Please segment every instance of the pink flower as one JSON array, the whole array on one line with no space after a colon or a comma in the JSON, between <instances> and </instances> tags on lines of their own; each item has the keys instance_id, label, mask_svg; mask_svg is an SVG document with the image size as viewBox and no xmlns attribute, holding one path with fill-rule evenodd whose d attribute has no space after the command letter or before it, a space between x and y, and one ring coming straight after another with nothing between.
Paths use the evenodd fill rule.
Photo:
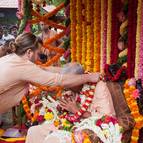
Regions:
<instances>
[{"instance_id":1,"label":"pink flower","mask_svg":"<svg viewBox=\"0 0 143 143\"><path fill-rule=\"evenodd\" d=\"M136 100L139 96L139 90L137 88L136 90L134 90L132 95Z\"/></svg>"},{"instance_id":2,"label":"pink flower","mask_svg":"<svg viewBox=\"0 0 143 143\"><path fill-rule=\"evenodd\" d=\"M40 122L44 121L44 117L45 116L41 115L39 117L38 115L37 121Z\"/></svg>"},{"instance_id":3,"label":"pink flower","mask_svg":"<svg viewBox=\"0 0 143 143\"><path fill-rule=\"evenodd\" d=\"M99 126L101 126L102 122L100 118L99 120L96 121L96 125Z\"/></svg>"}]
</instances>

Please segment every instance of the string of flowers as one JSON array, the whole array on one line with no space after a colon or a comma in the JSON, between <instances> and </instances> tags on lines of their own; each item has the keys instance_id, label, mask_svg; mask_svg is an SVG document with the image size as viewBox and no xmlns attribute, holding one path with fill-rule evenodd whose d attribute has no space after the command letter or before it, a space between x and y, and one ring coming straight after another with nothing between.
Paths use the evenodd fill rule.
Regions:
<instances>
[{"instance_id":1,"label":"string of flowers","mask_svg":"<svg viewBox=\"0 0 143 143\"><path fill-rule=\"evenodd\" d=\"M130 78L134 76L135 60L135 55L136 41L135 37L136 33L136 26L137 18L136 20L137 16L137 1L131 0L129 0L128 9L129 9L128 12L128 40L129 38L128 43L128 53L127 58L128 56L127 60L128 76Z\"/></svg>"},{"instance_id":2,"label":"string of flowers","mask_svg":"<svg viewBox=\"0 0 143 143\"><path fill-rule=\"evenodd\" d=\"M76 33L77 31L76 35L77 33L76 38L76 44L77 42L76 49L76 56L77 62L81 63L81 60L82 56L81 58L82 52L81 54L82 44L82 25L81 27L82 23L82 1L81 0L77 0L76 7L76 22L77 20L76 29Z\"/></svg>"},{"instance_id":3,"label":"string of flowers","mask_svg":"<svg viewBox=\"0 0 143 143\"><path fill-rule=\"evenodd\" d=\"M91 39L90 44L91 42L91 50L90 48L91 56L90 54L91 58L91 62L90 60L91 65L90 66L91 70L89 71L93 71L94 63L94 52L95 54L94 49L94 19L95 21L94 12L94 5L95 1L92 1L90 7L90 11L93 11L93 15L91 12L91 23L90 21L91 25L91 36L90 34Z\"/></svg>"},{"instance_id":4,"label":"string of flowers","mask_svg":"<svg viewBox=\"0 0 143 143\"><path fill-rule=\"evenodd\" d=\"M73 62L76 61L76 12L75 14L76 9L75 4L76 6L76 0L71 0L70 3L70 13L71 27L71 44L70 42L71 46L71 58Z\"/></svg>"},{"instance_id":5,"label":"string of flowers","mask_svg":"<svg viewBox=\"0 0 143 143\"><path fill-rule=\"evenodd\" d=\"M119 50L118 49L117 42L118 44L119 32L119 23L117 17L117 13L119 12L120 8L120 4L121 2L117 0L113 0L112 5L112 27L111 36L112 34L111 39L111 64L113 63L117 63L118 55Z\"/></svg>"},{"instance_id":6,"label":"string of flowers","mask_svg":"<svg viewBox=\"0 0 143 143\"><path fill-rule=\"evenodd\" d=\"M101 1L95 0L94 3L94 55L93 60L94 58L94 64L93 71L96 72L98 71L99 73L100 69L100 22L101 18L100 16L101 10L100 12Z\"/></svg>"},{"instance_id":7,"label":"string of flowers","mask_svg":"<svg viewBox=\"0 0 143 143\"><path fill-rule=\"evenodd\" d=\"M83 4L82 13L82 58L81 62L85 69L86 54L86 47L87 49L86 45L87 46L86 44L87 40L86 42L87 38L86 31L86 23L87 25L85 17L86 11L86 0L82 0L82 6Z\"/></svg>"},{"instance_id":8,"label":"string of flowers","mask_svg":"<svg viewBox=\"0 0 143 143\"><path fill-rule=\"evenodd\" d=\"M103 26L104 22L103 24L104 18L104 0L101 0L101 31L100 32L101 36L100 34L101 39L100 48L100 58L101 56L100 61L100 72L103 73L103 68L104 70L103 65L103 38L104 24Z\"/></svg>"},{"instance_id":9,"label":"string of flowers","mask_svg":"<svg viewBox=\"0 0 143 143\"><path fill-rule=\"evenodd\" d=\"M64 31L60 32L60 33L55 35L55 36L51 38L46 38L48 39L44 40L44 45L46 45L50 44L55 41L59 39L65 35L65 31Z\"/></svg>"},{"instance_id":10,"label":"string of flowers","mask_svg":"<svg viewBox=\"0 0 143 143\"><path fill-rule=\"evenodd\" d=\"M137 24L136 39L136 48L135 63L135 73L134 71L135 78L138 78L138 73L139 67L138 69L139 62L139 58L140 44L140 36L141 32L140 34L141 28L141 16L142 8L141 10L142 7L141 2L142 4L142 0L138 0L137 16Z\"/></svg>"},{"instance_id":11,"label":"string of flowers","mask_svg":"<svg viewBox=\"0 0 143 143\"><path fill-rule=\"evenodd\" d=\"M86 5L87 9L86 13L87 27L87 48L86 52L87 50L86 55L86 64L85 62L86 66L86 70L89 71L91 71L91 54L92 50L91 52L92 47L91 42L91 38L92 34L91 36L92 31L91 26L91 14L92 16L91 9L92 1L91 0L87 0L87 4Z\"/></svg>"},{"instance_id":12,"label":"string of flowers","mask_svg":"<svg viewBox=\"0 0 143 143\"><path fill-rule=\"evenodd\" d=\"M136 143L138 142L139 134L139 130L142 128L143 124L142 126L143 121L143 117L140 115L139 110L137 103L136 98L138 98L139 94L138 89L136 89L135 85L130 85L130 81L129 79L127 80L126 81L124 85L124 91L123 91L128 105L131 111L131 115L133 116L136 123L134 128L132 132L131 141L131 143Z\"/></svg>"},{"instance_id":13,"label":"string of flowers","mask_svg":"<svg viewBox=\"0 0 143 143\"><path fill-rule=\"evenodd\" d=\"M141 15L141 31L140 40L140 44L139 57L139 63L138 70L139 68L138 73L139 71L138 75L139 79L142 79L143 81L143 3L141 0L141 7L142 5L141 10L142 10Z\"/></svg>"},{"instance_id":14,"label":"string of flowers","mask_svg":"<svg viewBox=\"0 0 143 143\"><path fill-rule=\"evenodd\" d=\"M105 44L107 44L106 40L107 42L107 1L105 0L101 0L101 37L100 52L101 53L100 56L101 57L100 64L100 70L103 74L105 63L106 65L106 57L107 49L106 51L107 45Z\"/></svg>"},{"instance_id":15,"label":"string of flowers","mask_svg":"<svg viewBox=\"0 0 143 143\"><path fill-rule=\"evenodd\" d=\"M111 21L112 17L112 0L108 0L108 4L107 15L107 49L106 47L107 51L107 64L110 64L111 54L111 31L112 25Z\"/></svg>"}]
</instances>

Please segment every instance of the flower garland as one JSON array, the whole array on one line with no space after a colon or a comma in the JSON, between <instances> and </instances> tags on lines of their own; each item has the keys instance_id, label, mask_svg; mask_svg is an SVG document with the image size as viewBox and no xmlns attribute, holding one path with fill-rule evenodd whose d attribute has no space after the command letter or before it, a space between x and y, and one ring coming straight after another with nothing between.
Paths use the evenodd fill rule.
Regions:
<instances>
[{"instance_id":1,"label":"flower garland","mask_svg":"<svg viewBox=\"0 0 143 143\"><path fill-rule=\"evenodd\" d=\"M137 90L135 86L136 85L131 85L129 84L130 80L129 79L127 80L126 81L124 85L124 91L123 91L128 105L131 111L131 115L133 116L136 123L134 128L132 132L131 141L131 143L136 143L138 142L139 134L139 130L142 128L143 124L142 126L143 121L143 117L140 115L139 110L136 99L138 96L135 96L136 90Z\"/></svg>"},{"instance_id":2,"label":"flower garland","mask_svg":"<svg viewBox=\"0 0 143 143\"><path fill-rule=\"evenodd\" d=\"M81 63L82 56L81 58L81 56L82 52L81 54L82 44L82 25L81 27L82 23L82 1L81 0L77 0L76 5L76 22L77 20L76 29L77 34L76 37L76 44L77 42L76 49L76 61L80 63Z\"/></svg>"},{"instance_id":3,"label":"flower garland","mask_svg":"<svg viewBox=\"0 0 143 143\"><path fill-rule=\"evenodd\" d=\"M112 0L108 0L108 4L107 15L107 64L110 64L111 56L111 34L112 22L111 24L112 14L111 16L112 12Z\"/></svg>"},{"instance_id":4,"label":"flower garland","mask_svg":"<svg viewBox=\"0 0 143 143\"><path fill-rule=\"evenodd\" d=\"M134 72L135 78L139 78L138 77L139 72L138 74L139 70L138 72L139 69L138 67L139 63L139 56L140 46L140 42L141 36L140 38L141 32L140 34L141 30L141 16L142 8L141 10L142 6L141 3L142 5L142 0L138 0L137 16L137 24L136 39L136 48L135 63L135 71Z\"/></svg>"},{"instance_id":5,"label":"flower garland","mask_svg":"<svg viewBox=\"0 0 143 143\"><path fill-rule=\"evenodd\" d=\"M101 36L100 34L101 39L100 48L100 58L101 56L100 61L100 72L103 73L103 68L104 70L103 65L103 57L104 59L103 52L104 54L103 49L103 39L104 25L103 26L104 22L103 24L104 18L104 0L101 0L101 31L100 32Z\"/></svg>"},{"instance_id":6,"label":"flower garland","mask_svg":"<svg viewBox=\"0 0 143 143\"><path fill-rule=\"evenodd\" d=\"M95 0L94 3L94 58L93 56L94 61L93 64L94 62L93 71L95 72L100 71L100 19L101 21L100 12L101 14L100 10L101 2L97 0Z\"/></svg>"},{"instance_id":7,"label":"flower garland","mask_svg":"<svg viewBox=\"0 0 143 143\"><path fill-rule=\"evenodd\" d=\"M71 0L70 3L70 13L71 27L71 56L72 62L75 62L76 60L76 15L75 10L76 12L76 6L75 8L76 4L76 0Z\"/></svg>"},{"instance_id":8,"label":"flower garland","mask_svg":"<svg viewBox=\"0 0 143 143\"><path fill-rule=\"evenodd\" d=\"M59 39L65 35L65 31L64 31L60 32L60 33L55 35L54 37L48 38L45 40L44 41L44 45L46 45L50 44L55 41Z\"/></svg>"},{"instance_id":9,"label":"flower garland","mask_svg":"<svg viewBox=\"0 0 143 143\"><path fill-rule=\"evenodd\" d=\"M82 10L82 57L81 62L85 69L86 54L87 44L86 45L87 40L86 42L87 39L86 30L87 23L85 19L86 9L86 0L82 0L83 9Z\"/></svg>"},{"instance_id":10,"label":"flower garland","mask_svg":"<svg viewBox=\"0 0 143 143\"><path fill-rule=\"evenodd\" d=\"M121 77L122 72L125 71L126 71L126 67L124 66L123 66L118 70L114 76L113 76L110 74L108 68L109 70L109 65L107 63L105 66L105 71L107 75L107 78L112 81L118 81Z\"/></svg>"},{"instance_id":11,"label":"flower garland","mask_svg":"<svg viewBox=\"0 0 143 143\"><path fill-rule=\"evenodd\" d=\"M87 25L87 48L86 52L87 50L86 55L86 64L85 62L86 66L86 70L89 71L91 71L91 63L92 65L91 60L91 54L92 56L91 51L92 47L91 43L91 39L92 35L90 34L92 34L91 23L91 14L92 16L91 9L92 1L91 0L87 0L86 8L87 6L86 10L87 9L86 13Z\"/></svg>"},{"instance_id":12,"label":"flower garland","mask_svg":"<svg viewBox=\"0 0 143 143\"><path fill-rule=\"evenodd\" d=\"M24 15L24 1L22 0L18 0L18 10L16 14L16 15L20 21L23 17Z\"/></svg>"},{"instance_id":13,"label":"flower garland","mask_svg":"<svg viewBox=\"0 0 143 143\"><path fill-rule=\"evenodd\" d=\"M129 38L128 43L128 53L127 58L128 56L127 60L128 76L130 78L134 76L135 60L135 55L136 41L135 37L136 33L136 26L137 18L136 20L137 16L137 1L131 0L129 0L128 4L129 8L127 9L129 9L128 14L128 40Z\"/></svg>"},{"instance_id":14,"label":"flower garland","mask_svg":"<svg viewBox=\"0 0 143 143\"><path fill-rule=\"evenodd\" d=\"M119 126L118 121L117 119L111 116L103 115L102 118L100 118L97 116L90 117L86 119L85 119L80 123L76 125L76 129L73 135L74 140L78 139L78 142L81 137L80 132L81 134L82 130L89 130L93 132L93 133L97 135L96 136L100 138L100 140L104 143L121 143L122 139L122 128L123 127Z\"/></svg>"},{"instance_id":15,"label":"flower garland","mask_svg":"<svg viewBox=\"0 0 143 143\"><path fill-rule=\"evenodd\" d=\"M118 51L119 53L117 42L118 44L119 31L118 33L119 29L119 23L117 18L117 14L120 9L120 1L116 0L118 1L115 0L113 1L112 2L112 27L111 36L112 34L111 39L111 64L116 63L118 58Z\"/></svg>"},{"instance_id":16,"label":"flower garland","mask_svg":"<svg viewBox=\"0 0 143 143\"><path fill-rule=\"evenodd\" d=\"M139 54L140 52L139 59L139 68L138 66L139 70L138 72L139 72L138 76L140 80L141 78L143 81L143 65L142 67L143 63L143 1L141 4L142 8L140 9L142 10L141 15L141 29L140 42L140 49Z\"/></svg>"},{"instance_id":17,"label":"flower garland","mask_svg":"<svg viewBox=\"0 0 143 143\"><path fill-rule=\"evenodd\" d=\"M78 112L77 112L73 115L72 116L67 114L65 117L67 120L73 123L73 122L77 122L82 115L86 112L89 106L92 102L92 100L94 96L95 89L95 85L91 84L93 85L86 85L80 93L82 97L84 94L87 98L83 104L82 105Z\"/></svg>"}]
</instances>

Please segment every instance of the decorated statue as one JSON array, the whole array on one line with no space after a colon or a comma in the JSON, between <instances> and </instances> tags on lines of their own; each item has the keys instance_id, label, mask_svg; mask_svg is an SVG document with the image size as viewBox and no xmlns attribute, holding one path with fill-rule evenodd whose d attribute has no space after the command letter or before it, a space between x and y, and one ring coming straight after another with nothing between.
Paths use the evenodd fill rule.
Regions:
<instances>
[{"instance_id":1,"label":"decorated statue","mask_svg":"<svg viewBox=\"0 0 143 143\"><path fill-rule=\"evenodd\" d=\"M62 99L59 100L60 111L62 111L63 115L59 116L58 120L55 121L54 124L44 124L37 126L31 127L28 132L26 143L35 143L42 142L46 143L50 138L50 141L64 143L71 143L71 136L73 142L81 142L76 139L80 137L82 141L90 139L90 142L95 143L96 139L98 141L113 143L120 143L122 139L127 143L130 140L132 128L134 127L134 120L130 113L130 111L125 100L120 84L111 82L110 81L106 82L101 80L96 84L85 84L81 91L81 86L72 88L72 92L64 92ZM64 71L69 73L72 72L79 74L83 71L81 66L74 65L70 67L65 68ZM108 134L108 138L103 132L110 132L112 134ZM120 128L123 128L123 137L121 132ZM67 127L63 129L63 123ZM77 72L76 69L80 70L80 72ZM103 131L103 126L105 127ZM72 131L73 133L69 132ZM62 122L62 124L59 123ZM69 131L68 129L69 126Z\"/></svg>"}]
</instances>

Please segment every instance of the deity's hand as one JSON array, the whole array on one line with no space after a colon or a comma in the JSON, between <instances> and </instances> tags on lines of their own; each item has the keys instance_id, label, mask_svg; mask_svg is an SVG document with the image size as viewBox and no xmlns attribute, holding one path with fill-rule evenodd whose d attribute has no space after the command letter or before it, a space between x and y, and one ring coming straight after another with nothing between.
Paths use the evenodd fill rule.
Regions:
<instances>
[{"instance_id":1,"label":"deity's hand","mask_svg":"<svg viewBox=\"0 0 143 143\"><path fill-rule=\"evenodd\" d=\"M78 111L77 103L76 103L75 99L71 98L63 98L65 99L61 99L60 102L60 107L74 114Z\"/></svg>"}]
</instances>

